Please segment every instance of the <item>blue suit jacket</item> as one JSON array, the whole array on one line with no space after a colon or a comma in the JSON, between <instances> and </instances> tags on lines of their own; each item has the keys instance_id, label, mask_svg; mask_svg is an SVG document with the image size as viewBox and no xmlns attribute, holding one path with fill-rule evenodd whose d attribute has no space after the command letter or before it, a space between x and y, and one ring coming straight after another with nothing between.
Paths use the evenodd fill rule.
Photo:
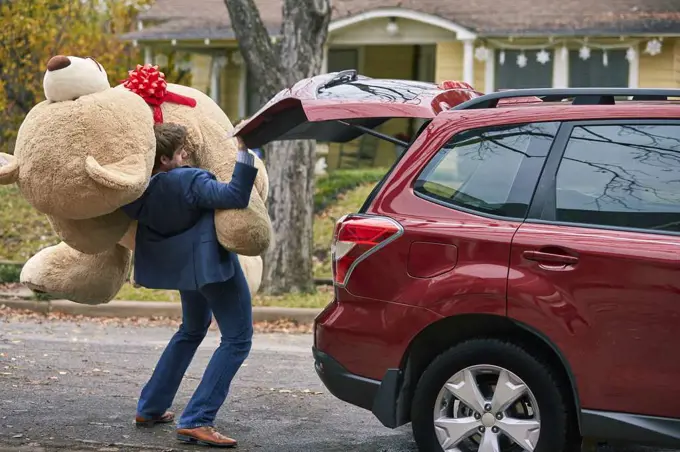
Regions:
<instances>
[{"instance_id":1,"label":"blue suit jacket","mask_svg":"<svg viewBox=\"0 0 680 452\"><path fill-rule=\"evenodd\" d=\"M185 167L154 175L151 179L148 187L140 198L121 209L129 216L138 221L135 248L134 280L142 286L154 289L197 290L205 285L229 280L234 274L234 266L238 264L237 256L224 249L218 242L214 221L214 209L242 209L247 207L257 172L257 168L241 163L236 163L231 182L227 184L218 182L214 175L204 170Z\"/></svg>"}]
</instances>

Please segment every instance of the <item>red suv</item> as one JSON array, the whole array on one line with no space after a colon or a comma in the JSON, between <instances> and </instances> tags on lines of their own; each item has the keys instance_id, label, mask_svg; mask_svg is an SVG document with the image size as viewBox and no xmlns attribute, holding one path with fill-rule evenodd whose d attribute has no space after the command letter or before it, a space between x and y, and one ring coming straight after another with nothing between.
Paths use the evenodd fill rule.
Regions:
<instances>
[{"instance_id":1,"label":"red suv","mask_svg":"<svg viewBox=\"0 0 680 452\"><path fill-rule=\"evenodd\" d=\"M439 85L409 81L369 79L348 71L306 79L275 97L238 132L251 147L273 140L306 139L344 143L367 132L400 145L400 141L373 130L390 118L415 118L425 122L358 213L345 216L337 224L332 248L335 298L315 321L314 352L316 371L330 391L340 399L372 411L385 426L395 428L411 421L417 444L422 451L523 451L562 452L583 438L677 446L680 440L680 105L667 98L680 97L680 90L601 88L513 90L483 95L462 84Z\"/></svg>"}]
</instances>

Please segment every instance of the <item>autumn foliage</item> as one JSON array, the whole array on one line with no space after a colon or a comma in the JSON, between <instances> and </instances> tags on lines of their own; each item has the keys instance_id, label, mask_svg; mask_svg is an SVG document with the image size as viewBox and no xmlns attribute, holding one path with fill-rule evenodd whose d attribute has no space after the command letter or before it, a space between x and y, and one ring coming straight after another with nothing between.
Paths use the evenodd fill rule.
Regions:
<instances>
[{"instance_id":1,"label":"autumn foliage","mask_svg":"<svg viewBox=\"0 0 680 452\"><path fill-rule=\"evenodd\" d=\"M11 144L26 113L37 103L44 100L42 79L49 57L59 54L95 57L106 69L111 83L115 85L127 77L127 71L141 60L139 49L120 39L118 35L131 31L135 28L137 13L151 0L0 0L0 94L0 151L12 150Z\"/></svg>"}]
</instances>

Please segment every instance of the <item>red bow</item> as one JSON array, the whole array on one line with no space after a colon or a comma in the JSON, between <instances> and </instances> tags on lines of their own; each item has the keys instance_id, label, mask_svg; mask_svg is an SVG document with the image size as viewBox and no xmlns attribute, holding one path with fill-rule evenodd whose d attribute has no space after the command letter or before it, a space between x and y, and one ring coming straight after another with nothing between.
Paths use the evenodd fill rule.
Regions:
<instances>
[{"instance_id":1,"label":"red bow","mask_svg":"<svg viewBox=\"0 0 680 452\"><path fill-rule=\"evenodd\" d=\"M170 102L188 106L192 108L196 106L196 100L192 98L167 91L167 84L164 73L159 71L158 66L153 66L147 63L143 66L138 64L134 70L128 71L128 78L122 82L124 87L141 96L153 109L154 122L159 123L163 123L163 118L162 111L160 107L164 102Z\"/></svg>"},{"instance_id":2,"label":"red bow","mask_svg":"<svg viewBox=\"0 0 680 452\"><path fill-rule=\"evenodd\" d=\"M439 88L444 90L455 89L461 89L474 90L474 88L469 84L463 81L445 80L439 86Z\"/></svg>"}]
</instances>

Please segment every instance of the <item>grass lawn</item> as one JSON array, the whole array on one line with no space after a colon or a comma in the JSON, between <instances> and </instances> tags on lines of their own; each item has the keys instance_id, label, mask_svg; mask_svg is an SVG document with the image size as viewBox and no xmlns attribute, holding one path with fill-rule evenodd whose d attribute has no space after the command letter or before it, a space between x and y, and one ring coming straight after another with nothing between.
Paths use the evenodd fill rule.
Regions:
<instances>
[{"instance_id":1,"label":"grass lawn","mask_svg":"<svg viewBox=\"0 0 680 452\"><path fill-rule=\"evenodd\" d=\"M317 214L314 221L314 274L316 278L331 278L330 245L332 240L335 224L339 218L348 213L354 213L358 211L370 193L375 184L364 184L342 195L338 196L338 199L325 210Z\"/></svg>"},{"instance_id":2,"label":"grass lawn","mask_svg":"<svg viewBox=\"0 0 680 452\"><path fill-rule=\"evenodd\" d=\"M30 206L20 194L16 185L10 186L0 186L0 260L24 262L42 248L59 243L46 217Z\"/></svg>"},{"instance_id":3,"label":"grass lawn","mask_svg":"<svg viewBox=\"0 0 680 452\"><path fill-rule=\"evenodd\" d=\"M253 300L253 306L259 306L293 307L308 308L321 308L326 306L332 299L332 291L330 287L319 287L316 293L312 294L288 294L281 296L265 296L258 293ZM129 284L126 284L115 298L121 300L144 301L179 301L179 295L177 291L154 290L140 288L136 288Z\"/></svg>"},{"instance_id":4,"label":"grass lawn","mask_svg":"<svg viewBox=\"0 0 680 452\"><path fill-rule=\"evenodd\" d=\"M314 247L314 277L327 279L331 277L330 258L330 244L335 224L340 217L348 213L357 212L374 186L387 170L378 167L377 169L348 170L339 171L317 179L315 201ZM15 186L0 186L0 260L24 262L42 248L59 243L46 217L35 210L24 200ZM323 307L330 301L331 295L327 288L319 288L317 293L309 295L291 294L279 297L267 297L258 295L253 301L254 305L262 306L311 307ZM177 292L152 290L134 287L128 284L124 286L116 298L120 300L155 301L180 301ZM14 282L16 277L2 277L19 272L5 271L0 267L0 282Z\"/></svg>"}]
</instances>

